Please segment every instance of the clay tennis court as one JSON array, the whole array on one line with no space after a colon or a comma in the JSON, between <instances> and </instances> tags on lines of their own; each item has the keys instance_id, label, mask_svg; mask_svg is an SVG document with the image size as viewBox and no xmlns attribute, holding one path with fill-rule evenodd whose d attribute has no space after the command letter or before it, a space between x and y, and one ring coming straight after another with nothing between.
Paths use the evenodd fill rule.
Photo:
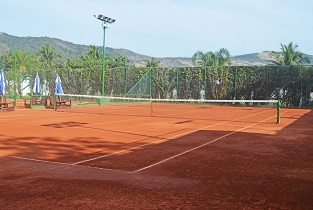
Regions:
<instances>
[{"instance_id":1,"label":"clay tennis court","mask_svg":"<svg viewBox=\"0 0 313 210\"><path fill-rule=\"evenodd\" d=\"M286 209L310 209L313 205L313 139L312 135L313 125L313 114L311 110L291 109L282 109L281 125L276 125L276 109L261 107L240 107L168 104L153 104L153 114L149 104L135 105L115 105L61 109L57 111L20 109L13 112L0 112L0 199L1 209L75 209L79 208L97 209L112 208L116 209L197 208L236 209L240 208L251 209L277 208Z\"/></svg>"}]
</instances>

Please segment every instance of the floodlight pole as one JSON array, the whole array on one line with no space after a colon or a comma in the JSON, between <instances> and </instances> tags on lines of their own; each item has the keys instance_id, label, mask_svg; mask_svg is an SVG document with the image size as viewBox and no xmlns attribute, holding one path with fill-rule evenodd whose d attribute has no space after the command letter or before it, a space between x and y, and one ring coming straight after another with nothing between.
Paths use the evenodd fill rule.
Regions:
<instances>
[{"instance_id":1,"label":"floodlight pole","mask_svg":"<svg viewBox=\"0 0 313 210\"><path fill-rule=\"evenodd\" d=\"M104 22L102 23L103 29L103 40L102 55L102 96L106 95L105 94L105 82L106 66L106 62L105 47L105 33L106 27Z\"/></svg>"},{"instance_id":2,"label":"floodlight pole","mask_svg":"<svg viewBox=\"0 0 313 210\"><path fill-rule=\"evenodd\" d=\"M103 38L102 55L102 96L106 95L105 94L105 86L106 64L105 46L105 32L106 28L108 28L110 23L111 24L113 23L117 20L98 14L100 15L95 15L93 16L102 22L103 32Z\"/></svg>"}]
</instances>

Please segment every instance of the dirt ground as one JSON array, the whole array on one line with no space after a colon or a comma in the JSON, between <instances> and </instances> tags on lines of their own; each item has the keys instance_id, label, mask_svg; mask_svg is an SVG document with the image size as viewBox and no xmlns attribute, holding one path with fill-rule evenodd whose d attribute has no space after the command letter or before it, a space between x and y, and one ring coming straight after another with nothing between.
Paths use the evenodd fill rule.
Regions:
<instances>
[{"instance_id":1,"label":"dirt ground","mask_svg":"<svg viewBox=\"0 0 313 210\"><path fill-rule=\"evenodd\" d=\"M114 107L87 114L73 111L33 110L19 109L13 112L0 112L0 209L171 209L175 208L184 209L313 209L313 114L312 110L284 109L280 125L275 124L276 110L252 108L221 108L215 107L191 109L182 106L175 111L161 105L154 116L145 113L145 107L124 109Z\"/></svg>"}]
</instances>

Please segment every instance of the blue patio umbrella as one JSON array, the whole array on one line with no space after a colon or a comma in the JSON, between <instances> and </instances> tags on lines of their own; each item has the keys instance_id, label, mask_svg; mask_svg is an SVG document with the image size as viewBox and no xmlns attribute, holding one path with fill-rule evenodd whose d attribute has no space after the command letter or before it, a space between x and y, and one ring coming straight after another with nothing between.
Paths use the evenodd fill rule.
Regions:
<instances>
[{"instance_id":1,"label":"blue patio umbrella","mask_svg":"<svg viewBox=\"0 0 313 210\"><path fill-rule=\"evenodd\" d=\"M37 72L35 79L33 88L33 92L39 94L41 93L41 89L40 78Z\"/></svg>"},{"instance_id":2,"label":"blue patio umbrella","mask_svg":"<svg viewBox=\"0 0 313 210\"><path fill-rule=\"evenodd\" d=\"M60 94L64 94L64 92L62 86L62 82L60 77L57 73L56 82L55 80L55 85L56 89L55 87L55 93Z\"/></svg>"},{"instance_id":3,"label":"blue patio umbrella","mask_svg":"<svg viewBox=\"0 0 313 210\"><path fill-rule=\"evenodd\" d=\"M7 84L7 80L3 69L1 69L0 72L0 93L1 95L5 95L6 94Z\"/></svg>"}]
</instances>

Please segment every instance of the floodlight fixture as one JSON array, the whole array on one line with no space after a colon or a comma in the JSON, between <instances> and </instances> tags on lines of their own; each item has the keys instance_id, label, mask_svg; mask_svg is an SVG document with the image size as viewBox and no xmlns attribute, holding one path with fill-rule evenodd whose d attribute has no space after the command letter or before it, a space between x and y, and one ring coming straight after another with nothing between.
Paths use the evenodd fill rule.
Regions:
<instances>
[{"instance_id":1,"label":"floodlight fixture","mask_svg":"<svg viewBox=\"0 0 313 210\"><path fill-rule=\"evenodd\" d=\"M116 20L112 18L99 14L98 15L94 15L94 17L103 22L103 25L111 24L115 22Z\"/></svg>"},{"instance_id":2,"label":"floodlight fixture","mask_svg":"<svg viewBox=\"0 0 313 210\"><path fill-rule=\"evenodd\" d=\"M106 63L105 46L105 29L110 27L108 26L116 21L116 20L112 18L104 16L105 15L98 14L93 16L102 22L103 32L103 39L102 56L102 89L102 94L104 97L105 87L105 78L106 72L105 74L106 68Z\"/></svg>"}]
</instances>

